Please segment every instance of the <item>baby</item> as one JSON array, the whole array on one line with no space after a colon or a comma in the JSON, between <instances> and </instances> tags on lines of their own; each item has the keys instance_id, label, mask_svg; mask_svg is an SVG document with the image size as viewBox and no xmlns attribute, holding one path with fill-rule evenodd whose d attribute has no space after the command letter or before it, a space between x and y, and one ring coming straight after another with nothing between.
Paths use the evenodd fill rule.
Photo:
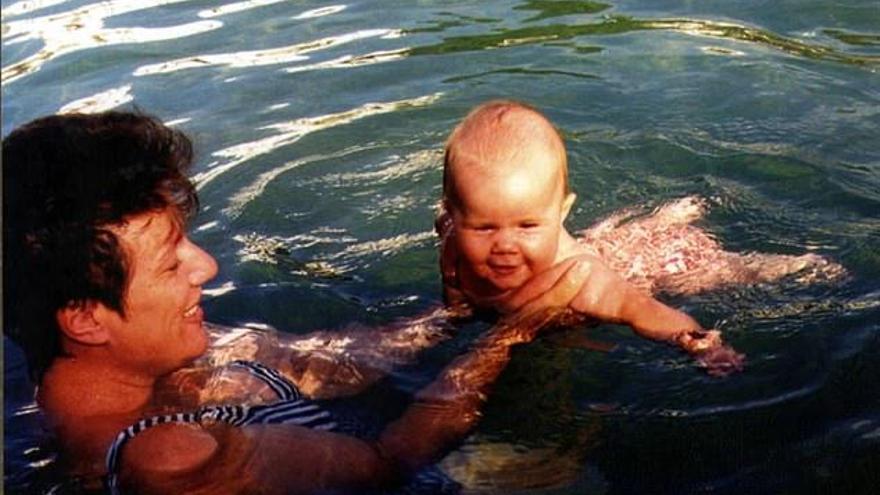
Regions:
<instances>
[{"instance_id":1,"label":"baby","mask_svg":"<svg viewBox=\"0 0 880 495\"><path fill-rule=\"evenodd\" d=\"M696 356L711 374L725 374L741 367L742 356L722 344L718 331L704 331L694 319L654 299L650 294L659 291L682 294L698 292L729 282L756 282L774 280L824 260L813 256L739 255L723 251L713 239L689 223L702 215L705 206L695 198L686 198L666 206L647 218L623 224L623 215L612 217L585 231L582 240L576 240L562 225L576 198L568 188L566 151L560 135L544 116L526 105L510 101L494 101L478 106L453 130L446 147L442 204L436 226L442 240L441 267L446 301L448 305L505 312L517 308L552 288L563 276L582 284L568 308L580 315L604 321L629 324L640 336L673 343Z\"/></svg>"}]
</instances>

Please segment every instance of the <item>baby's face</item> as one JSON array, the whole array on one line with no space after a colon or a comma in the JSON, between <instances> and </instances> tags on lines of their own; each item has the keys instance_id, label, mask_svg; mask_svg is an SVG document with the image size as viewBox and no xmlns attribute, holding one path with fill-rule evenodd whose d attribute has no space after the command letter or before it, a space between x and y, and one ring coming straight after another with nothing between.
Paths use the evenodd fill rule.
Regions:
<instances>
[{"instance_id":1,"label":"baby's face","mask_svg":"<svg viewBox=\"0 0 880 495\"><path fill-rule=\"evenodd\" d=\"M450 205L455 231L455 238L461 262L460 271L463 286L484 296L492 297L517 288L537 274L551 267L555 262L563 221L572 202L566 199L560 171L555 155L544 153L522 153L517 159L529 160L524 166L473 168L462 170L455 177L457 202ZM508 171L498 174L498 169Z\"/></svg>"}]
</instances>

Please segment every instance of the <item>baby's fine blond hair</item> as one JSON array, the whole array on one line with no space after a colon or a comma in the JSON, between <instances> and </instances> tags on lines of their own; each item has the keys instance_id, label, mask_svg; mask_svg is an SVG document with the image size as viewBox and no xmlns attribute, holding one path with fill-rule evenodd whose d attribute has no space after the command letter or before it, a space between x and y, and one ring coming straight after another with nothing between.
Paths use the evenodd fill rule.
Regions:
<instances>
[{"instance_id":1,"label":"baby's fine blond hair","mask_svg":"<svg viewBox=\"0 0 880 495\"><path fill-rule=\"evenodd\" d=\"M453 178L456 168L465 167L485 167L486 163L516 164L515 156L527 146L538 144L546 146L548 151L557 155L561 170L564 194L569 194L567 159L564 144L560 133L544 115L530 105L512 100L493 100L475 107L452 131L445 146L443 180L443 201L456 205L458 201Z\"/></svg>"}]
</instances>

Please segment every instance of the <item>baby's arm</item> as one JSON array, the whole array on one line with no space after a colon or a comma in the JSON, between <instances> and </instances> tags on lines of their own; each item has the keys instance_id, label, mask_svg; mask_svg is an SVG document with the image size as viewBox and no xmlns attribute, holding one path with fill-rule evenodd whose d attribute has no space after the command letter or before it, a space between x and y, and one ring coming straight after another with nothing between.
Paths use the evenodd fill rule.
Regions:
<instances>
[{"instance_id":1,"label":"baby's arm","mask_svg":"<svg viewBox=\"0 0 880 495\"><path fill-rule=\"evenodd\" d=\"M631 285L592 255L580 255L559 264L537 276L506 299L498 308L503 311L512 311L553 287L554 282L575 264L577 269L585 272L584 282L569 307L579 313L606 322L623 323L632 327L637 334L650 339L672 343L698 358L700 362L712 375L722 375L741 368L744 357L723 344L718 331L706 331L690 316L666 305Z\"/></svg>"},{"instance_id":2,"label":"baby's arm","mask_svg":"<svg viewBox=\"0 0 880 495\"><path fill-rule=\"evenodd\" d=\"M692 318L684 313L669 307L643 292L635 288L610 269L596 257L585 255L577 256L577 263L583 266L589 275L578 294L572 302L571 307L578 312L607 322L628 324L642 337L663 341L674 341L678 335L689 332L702 330L701 326Z\"/></svg>"}]
</instances>

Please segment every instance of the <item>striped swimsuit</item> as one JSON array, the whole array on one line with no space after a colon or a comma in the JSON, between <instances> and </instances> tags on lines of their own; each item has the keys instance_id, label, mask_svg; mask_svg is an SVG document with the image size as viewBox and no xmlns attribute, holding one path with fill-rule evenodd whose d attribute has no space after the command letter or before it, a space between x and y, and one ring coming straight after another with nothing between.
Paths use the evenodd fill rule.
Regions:
<instances>
[{"instance_id":1,"label":"striped swimsuit","mask_svg":"<svg viewBox=\"0 0 880 495\"><path fill-rule=\"evenodd\" d=\"M267 384L279 396L279 401L263 405L230 405L206 406L192 412L160 415L141 420L121 431L109 448L106 459L107 476L105 482L108 493L119 495L118 474L121 450L126 443L144 430L164 423L189 423L224 422L234 426L243 426L257 424L292 424L318 430L339 432L358 437L369 436L370 428L343 415L341 423L329 412L315 402L303 397L297 388L277 371L255 362L239 360L231 362L229 366L242 368ZM450 479L435 466L429 466L415 473L402 485L389 491L381 490L365 492L380 495L433 495L458 494L461 485Z\"/></svg>"},{"instance_id":2,"label":"striped swimsuit","mask_svg":"<svg viewBox=\"0 0 880 495\"><path fill-rule=\"evenodd\" d=\"M230 366L243 368L268 385L279 396L279 401L263 405L230 405L206 406L192 412L160 415L141 420L121 431L117 436L108 451L106 459L107 478L106 483L109 492L115 495L119 494L118 475L121 449L130 440L143 431L157 425L168 423L189 423L224 422L234 426L243 426L255 424L293 424L317 430L336 431L338 426L329 413L314 402L303 397L297 388L277 371L255 362L247 361L233 361Z\"/></svg>"}]
</instances>

